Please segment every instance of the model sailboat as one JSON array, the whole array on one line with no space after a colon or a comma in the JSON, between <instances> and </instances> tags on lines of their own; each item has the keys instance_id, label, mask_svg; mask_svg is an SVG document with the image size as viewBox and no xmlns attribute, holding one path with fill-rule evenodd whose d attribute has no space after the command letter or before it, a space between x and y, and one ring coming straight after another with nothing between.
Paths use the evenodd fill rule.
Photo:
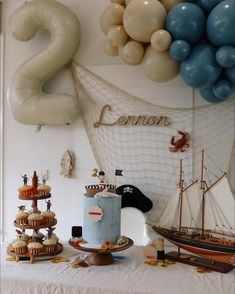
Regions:
<instances>
[{"instance_id":1,"label":"model sailboat","mask_svg":"<svg viewBox=\"0 0 235 294\"><path fill-rule=\"evenodd\" d=\"M202 152L202 160L201 177L200 181L195 181L185 188L182 169L182 159L180 162L180 178L178 188L176 192L170 200L159 221L159 226L152 226L155 231L180 248L184 249L198 255L211 259L233 264L235 263L235 202L225 173L209 186L204 179L204 149Z\"/></svg>"}]
</instances>

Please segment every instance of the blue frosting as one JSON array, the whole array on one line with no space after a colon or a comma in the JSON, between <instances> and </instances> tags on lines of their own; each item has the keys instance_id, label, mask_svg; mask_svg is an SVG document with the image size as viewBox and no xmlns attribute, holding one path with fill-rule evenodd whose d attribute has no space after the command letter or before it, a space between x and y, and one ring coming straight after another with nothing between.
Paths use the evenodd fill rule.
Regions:
<instances>
[{"instance_id":1,"label":"blue frosting","mask_svg":"<svg viewBox=\"0 0 235 294\"><path fill-rule=\"evenodd\" d=\"M113 197L88 197L84 195L84 211L83 234L83 239L89 243L94 244L102 244L108 241L115 243L120 236L120 229L121 207L121 196ZM97 222L89 218L89 210L91 206L97 206L102 209L103 214L102 219Z\"/></svg>"}]
</instances>

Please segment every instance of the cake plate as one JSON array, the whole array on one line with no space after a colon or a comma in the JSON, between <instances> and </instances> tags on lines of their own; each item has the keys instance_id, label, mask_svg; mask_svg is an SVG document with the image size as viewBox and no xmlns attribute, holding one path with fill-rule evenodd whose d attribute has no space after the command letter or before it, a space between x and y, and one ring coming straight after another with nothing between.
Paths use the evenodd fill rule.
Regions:
<instances>
[{"instance_id":1,"label":"cake plate","mask_svg":"<svg viewBox=\"0 0 235 294\"><path fill-rule=\"evenodd\" d=\"M17 254L15 253L13 248L12 245L8 245L7 250L8 255L14 257L16 262L23 260L29 260L30 263L33 263L35 258L39 260L42 259L42 260L47 259L53 258L56 254L57 255L63 251L63 245L60 243L58 243L55 251L50 253L42 252L39 255L35 256L31 255L27 253L28 254Z\"/></svg>"},{"instance_id":2,"label":"cake plate","mask_svg":"<svg viewBox=\"0 0 235 294\"><path fill-rule=\"evenodd\" d=\"M86 247L82 245L84 244L76 245L72 240L71 238L69 241L69 245L81 251L89 252L91 253L88 257L86 261L90 264L99 266L108 265L112 264L114 262L112 254L112 252L116 252L125 250L132 246L135 243L130 238L124 237L128 240L127 241L126 243L122 245L118 245L118 246L112 249L91 248L87 247L87 243L86 242Z\"/></svg>"}]
</instances>

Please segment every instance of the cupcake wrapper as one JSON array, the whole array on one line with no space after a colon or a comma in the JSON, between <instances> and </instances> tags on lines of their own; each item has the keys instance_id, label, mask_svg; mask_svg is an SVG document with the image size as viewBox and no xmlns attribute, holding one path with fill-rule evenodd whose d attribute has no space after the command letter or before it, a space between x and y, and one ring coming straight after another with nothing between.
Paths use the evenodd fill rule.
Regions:
<instances>
[{"instance_id":1,"label":"cupcake wrapper","mask_svg":"<svg viewBox=\"0 0 235 294\"><path fill-rule=\"evenodd\" d=\"M54 219L55 218L49 217L51 218L45 217L44 216L43 223L45 224L52 223Z\"/></svg>"},{"instance_id":2,"label":"cupcake wrapper","mask_svg":"<svg viewBox=\"0 0 235 294\"><path fill-rule=\"evenodd\" d=\"M47 245L45 246L44 247L44 252L49 253L54 253L56 250L57 245Z\"/></svg>"},{"instance_id":3,"label":"cupcake wrapper","mask_svg":"<svg viewBox=\"0 0 235 294\"><path fill-rule=\"evenodd\" d=\"M31 226L40 226L42 223L42 221L40 220L28 220L28 224Z\"/></svg>"},{"instance_id":4,"label":"cupcake wrapper","mask_svg":"<svg viewBox=\"0 0 235 294\"><path fill-rule=\"evenodd\" d=\"M30 256L31 255L36 256L40 254L42 251L42 249L40 248L32 248L28 250Z\"/></svg>"},{"instance_id":5,"label":"cupcake wrapper","mask_svg":"<svg viewBox=\"0 0 235 294\"><path fill-rule=\"evenodd\" d=\"M15 253L17 254L21 254L22 255L27 253L27 247L24 247L20 248L15 248Z\"/></svg>"},{"instance_id":6,"label":"cupcake wrapper","mask_svg":"<svg viewBox=\"0 0 235 294\"><path fill-rule=\"evenodd\" d=\"M17 219L16 222L17 223L21 225L27 224L27 218L23 219Z\"/></svg>"}]
</instances>

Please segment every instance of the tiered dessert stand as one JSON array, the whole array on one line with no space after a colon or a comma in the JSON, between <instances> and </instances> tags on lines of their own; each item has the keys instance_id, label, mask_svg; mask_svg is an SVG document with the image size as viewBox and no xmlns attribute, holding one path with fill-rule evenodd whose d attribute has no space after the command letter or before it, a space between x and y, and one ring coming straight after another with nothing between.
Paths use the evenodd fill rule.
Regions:
<instances>
[{"instance_id":1,"label":"tiered dessert stand","mask_svg":"<svg viewBox=\"0 0 235 294\"><path fill-rule=\"evenodd\" d=\"M56 251L49 253L41 252L38 256L34 256L27 253L28 254L16 254L11 244L7 247L7 253L11 256L15 257L15 259L18 263L19 260L30 260L30 263L33 263L35 257L44 257L48 256L48 257L57 255L58 254L63 250L63 245L60 243L58 243ZM15 221L14 222L14 226L21 229L25 229L33 230L33 235L36 234L39 229L46 228L50 228L56 225L58 220L54 219L53 220L53 221L49 223L38 225L40 226L32 226L28 224L20 224ZM24 200L31 200L32 202L32 207L33 207L37 208L37 204L38 200L40 200L47 199L51 197L51 193L49 193L45 195L41 195L25 196L19 195L19 199ZM36 187L37 185L37 180L36 182Z\"/></svg>"}]
</instances>

